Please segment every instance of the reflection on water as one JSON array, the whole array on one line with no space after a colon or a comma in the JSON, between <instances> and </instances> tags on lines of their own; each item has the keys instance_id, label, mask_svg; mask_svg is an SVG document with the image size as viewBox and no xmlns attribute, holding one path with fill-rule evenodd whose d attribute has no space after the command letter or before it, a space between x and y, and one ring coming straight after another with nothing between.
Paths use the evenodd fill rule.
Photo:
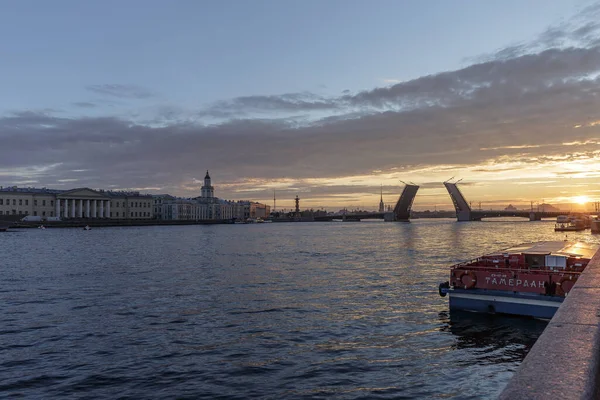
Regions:
<instances>
[{"instance_id":1,"label":"reflection on water","mask_svg":"<svg viewBox=\"0 0 600 400\"><path fill-rule=\"evenodd\" d=\"M461 349L475 348L484 349L510 349L510 354L503 354L503 360L509 360L505 357L513 356L516 361L522 360L541 334L547 325L546 321L530 318L481 314L463 311L440 312L440 320L447 323L441 327L441 331L450 332L457 337L456 348Z\"/></svg>"},{"instance_id":2,"label":"reflection on water","mask_svg":"<svg viewBox=\"0 0 600 400\"><path fill-rule=\"evenodd\" d=\"M448 313L448 299L438 296L438 283L447 280L451 264L524 241L561 240L563 235L554 234L552 222L519 223L503 222L459 223L449 220L420 220L405 224L371 222L359 223L296 223L210 226L105 228L85 232L69 229L23 230L0 236L2 275L0 287L0 395L20 395L33 398L293 398L496 398L546 324L540 320ZM583 233L570 236L593 241L597 238Z\"/></svg>"}]
</instances>

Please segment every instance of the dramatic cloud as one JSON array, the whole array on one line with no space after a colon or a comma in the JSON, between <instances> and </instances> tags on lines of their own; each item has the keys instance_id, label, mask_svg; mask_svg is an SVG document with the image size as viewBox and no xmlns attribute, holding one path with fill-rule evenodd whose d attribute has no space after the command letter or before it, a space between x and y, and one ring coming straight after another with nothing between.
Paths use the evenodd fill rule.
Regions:
<instances>
[{"instance_id":1,"label":"dramatic cloud","mask_svg":"<svg viewBox=\"0 0 600 400\"><path fill-rule=\"evenodd\" d=\"M0 146L0 175L6 184L27 181L54 187L87 186L109 188L139 188L182 195L198 194L204 170L211 169L219 197L271 200L273 189L290 198L298 192L312 205L377 203L380 184L384 184L386 202L398 195L401 180L423 183L419 197L437 205L440 197L448 201L440 182L454 175L465 178L466 191L474 200L485 201L488 196L505 199L511 184L517 200L552 198L551 187L542 183L578 179L592 192L600 170L600 62L599 25L581 16L545 31L536 42L506 48L460 70L449 71L355 94L346 91L335 98L306 93L271 96L247 96L219 102L194 112L195 118L178 118L184 112L173 106L157 106L156 119L149 123L114 117L94 118L63 118L51 113L22 112L0 117L0 141L11 146ZM93 92L124 98L150 98L153 94L139 87L124 85L96 85L87 88ZM599 8L590 8L587 12L595 16ZM75 103L81 107L91 107L93 103ZM518 185L519 180L536 184Z\"/></svg>"}]
</instances>

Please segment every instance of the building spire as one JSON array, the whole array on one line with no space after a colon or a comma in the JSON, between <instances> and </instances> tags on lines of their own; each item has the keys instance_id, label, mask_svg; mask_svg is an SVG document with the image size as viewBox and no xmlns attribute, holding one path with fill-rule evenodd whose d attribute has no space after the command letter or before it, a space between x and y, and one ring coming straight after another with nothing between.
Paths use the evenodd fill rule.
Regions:
<instances>
[{"instance_id":1,"label":"building spire","mask_svg":"<svg viewBox=\"0 0 600 400\"><path fill-rule=\"evenodd\" d=\"M382 183L381 186L380 191L380 195L379 212L381 213L385 212L385 206L383 200Z\"/></svg>"},{"instance_id":2,"label":"building spire","mask_svg":"<svg viewBox=\"0 0 600 400\"><path fill-rule=\"evenodd\" d=\"M210 201L213 201L214 197L214 188L212 185L211 180L208 169L207 171L204 180L204 184L201 188L201 197L204 199L210 199Z\"/></svg>"}]
</instances>

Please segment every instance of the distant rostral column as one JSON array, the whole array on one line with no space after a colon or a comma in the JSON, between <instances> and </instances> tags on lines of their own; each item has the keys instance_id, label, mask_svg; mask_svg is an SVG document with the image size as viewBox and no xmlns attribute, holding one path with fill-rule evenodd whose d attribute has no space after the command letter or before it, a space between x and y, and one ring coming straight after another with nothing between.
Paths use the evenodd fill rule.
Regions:
<instances>
[{"instance_id":1,"label":"distant rostral column","mask_svg":"<svg viewBox=\"0 0 600 400\"><path fill-rule=\"evenodd\" d=\"M295 214L296 218L300 218L300 210L299 203L300 199L297 194L295 201Z\"/></svg>"},{"instance_id":2,"label":"distant rostral column","mask_svg":"<svg viewBox=\"0 0 600 400\"><path fill-rule=\"evenodd\" d=\"M382 192L382 184L381 186L381 196L379 206L379 212L381 213L385 212L385 206L383 201Z\"/></svg>"}]
</instances>

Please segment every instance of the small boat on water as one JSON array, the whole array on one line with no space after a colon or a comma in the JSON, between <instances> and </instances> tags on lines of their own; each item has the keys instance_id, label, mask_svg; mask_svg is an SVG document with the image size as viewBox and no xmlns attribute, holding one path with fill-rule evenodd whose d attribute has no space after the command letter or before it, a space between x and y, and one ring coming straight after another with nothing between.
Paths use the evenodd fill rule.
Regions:
<instances>
[{"instance_id":1,"label":"small boat on water","mask_svg":"<svg viewBox=\"0 0 600 400\"><path fill-rule=\"evenodd\" d=\"M586 230L586 228L583 224L577 221L570 221L566 223L556 223L555 226L554 230L558 232L559 231L573 232Z\"/></svg>"},{"instance_id":2,"label":"small boat on water","mask_svg":"<svg viewBox=\"0 0 600 400\"><path fill-rule=\"evenodd\" d=\"M87 225L82 229L87 231L92 229L91 228L91 227L88 226L90 225Z\"/></svg>"},{"instance_id":3,"label":"small boat on water","mask_svg":"<svg viewBox=\"0 0 600 400\"><path fill-rule=\"evenodd\" d=\"M591 220L589 216L585 215L561 215L557 217L555 225L555 231L581 231L590 228L591 224Z\"/></svg>"},{"instance_id":4,"label":"small boat on water","mask_svg":"<svg viewBox=\"0 0 600 400\"><path fill-rule=\"evenodd\" d=\"M449 309L488 313L497 313L519 315L545 319L550 319L554 314L600 246L586 243L561 241L547 241L545 242L527 243L483 256L473 260L457 264L451 267L449 281L440 284L438 290L442 297L449 296Z\"/></svg>"}]
</instances>

